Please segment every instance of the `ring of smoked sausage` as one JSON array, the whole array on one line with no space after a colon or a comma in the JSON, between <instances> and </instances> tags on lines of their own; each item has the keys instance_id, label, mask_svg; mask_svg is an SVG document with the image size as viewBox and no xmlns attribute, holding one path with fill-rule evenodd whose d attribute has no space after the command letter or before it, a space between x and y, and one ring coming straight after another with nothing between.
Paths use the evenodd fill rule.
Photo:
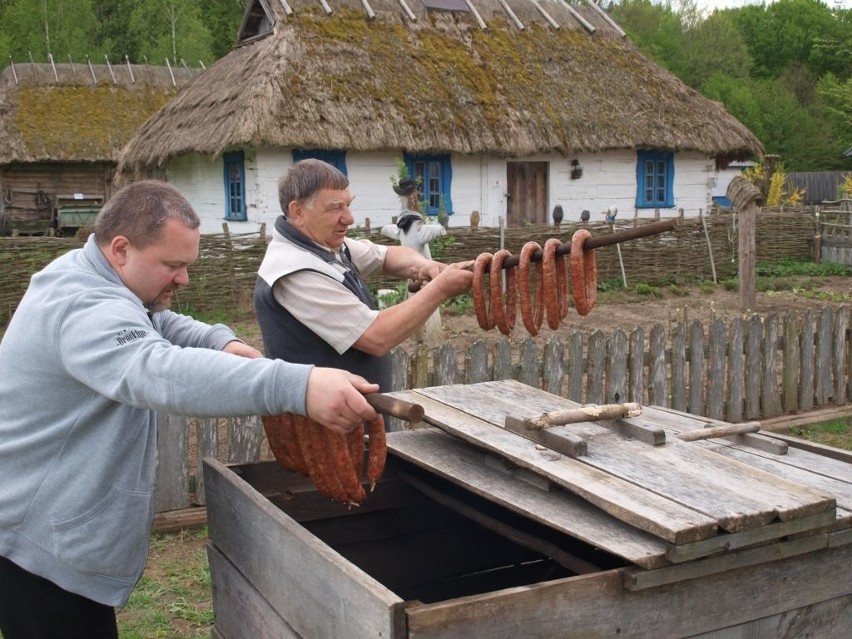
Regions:
<instances>
[{"instance_id":1,"label":"ring of smoked sausage","mask_svg":"<svg viewBox=\"0 0 852 639\"><path fill-rule=\"evenodd\" d=\"M514 327L516 321L518 288L517 281L517 271L513 268L505 268L506 285L504 297L502 284L503 280L502 273L504 261L511 256L510 250L502 249L494 253L490 266L489 284L490 288L490 306L493 322L502 334L509 335Z\"/></svg>"},{"instance_id":2,"label":"ring of smoked sausage","mask_svg":"<svg viewBox=\"0 0 852 639\"><path fill-rule=\"evenodd\" d=\"M489 330L494 327L494 321L492 309L490 307L490 297L485 286L485 274L490 272L490 265L493 257L491 253L480 253L474 262L473 275L472 292L475 312L478 323L483 330Z\"/></svg>"},{"instance_id":3,"label":"ring of smoked sausage","mask_svg":"<svg viewBox=\"0 0 852 639\"><path fill-rule=\"evenodd\" d=\"M562 242L556 238L551 238L546 241L543 251L543 255L544 301L548 326L555 331L566 316L569 309L569 297L567 265L565 255L557 255L557 249L562 246Z\"/></svg>"},{"instance_id":4,"label":"ring of smoked sausage","mask_svg":"<svg viewBox=\"0 0 852 639\"><path fill-rule=\"evenodd\" d=\"M535 267L531 269L532 256L541 249L540 245L533 240L524 244L519 257L518 280L522 319L527 331L533 336L538 335L543 319L544 311L543 280L543 265L541 261L535 263ZM535 294L533 298L531 279L533 272L535 283Z\"/></svg>"},{"instance_id":5,"label":"ring of smoked sausage","mask_svg":"<svg viewBox=\"0 0 852 639\"><path fill-rule=\"evenodd\" d=\"M591 234L587 229L580 229L574 233L571 240L570 261L572 286L574 305L579 315L584 316L590 312L596 303L597 284L596 277L596 258L593 248L587 251L582 248Z\"/></svg>"}]
</instances>

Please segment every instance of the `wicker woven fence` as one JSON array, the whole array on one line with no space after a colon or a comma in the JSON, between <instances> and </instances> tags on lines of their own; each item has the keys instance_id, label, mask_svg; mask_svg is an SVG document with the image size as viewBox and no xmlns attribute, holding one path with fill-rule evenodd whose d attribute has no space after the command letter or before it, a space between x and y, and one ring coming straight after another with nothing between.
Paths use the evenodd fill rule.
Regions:
<instances>
[{"instance_id":1,"label":"wicker woven fence","mask_svg":"<svg viewBox=\"0 0 852 639\"><path fill-rule=\"evenodd\" d=\"M736 275L736 215L714 214L700 218L685 219L671 232L596 250L599 282L614 279L632 284L642 282L651 284L672 279L720 281ZM202 236L200 258L190 269L191 286L176 294L172 307L184 312L212 312L249 307L257 272L267 241L266 233L216 234ZM25 290L30 276L60 254L82 245L82 240L73 238L18 237L0 239L0 326L6 325ZM493 252L502 246L517 254L526 241L534 240L543 245L547 238L559 237L567 242L579 225L565 224L560 227L551 225L518 227L469 229L451 228L446 241L432 244L437 258L446 262L474 259L481 252ZM809 259L816 220L813 214L805 211L785 212L764 211L757 219L757 260L763 262L791 259ZM651 220L620 221L613 227L606 225L588 226L593 234L608 233L637 224L646 224ZM353 229L353 237L368 236L376 242L393 243L373 229ZM373 284L378 288L395 288L397 281L378 279Z\"/></svg>"},{"instance_id":2,"label":"wicker woven fence","mask_svg":"<svg viewBox=\"0 0 852 639\"><path fill-rule=\"evenodd\" d=\"M697 321L668 328L657 325L646 335L640 327L627 334L621 328L610 334L573 332L565 342L554 335L545 342L528 337L515 350L507 339L489 343L478 341L462 352L448 344L431 351L427 349L411 354L400 348L393 351L393 386L395 390L506 379L513 379L581 403L636 402L645 405L657 405L728 422L764 419L817 407L846 404L850 396L850 376L849 309L843 306L806 312L732 319L728 324L719 319L706 326ZM199 460L210 455L226 462L242 463L270 458L260 419L254 416L231 419L195 419L161 416L157 512L177 510L204 503ZM405 425L392 418L387 423L392 430Z\"/></svg>"}]
</instances>

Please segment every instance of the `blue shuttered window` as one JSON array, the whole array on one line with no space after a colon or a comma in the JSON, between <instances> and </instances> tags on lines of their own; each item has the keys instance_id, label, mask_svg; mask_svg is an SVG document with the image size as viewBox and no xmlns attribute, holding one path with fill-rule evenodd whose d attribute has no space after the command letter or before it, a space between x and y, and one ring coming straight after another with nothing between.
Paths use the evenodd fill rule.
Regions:
<instances>
[{"instance_id":1,"label":"blue shuttered window","mask_svg":"<svg viewBox=\"0 0 852 639\"><path fill-rule=\"evenodd\" d=\"M411 176L418 180L419 186L419 196L425 203L425 210L421 212L431 215L438 215L442 208L448 214L452 214L453 210L451 196L452 169L449 155L431 155L427 156L404 154L404 161Z\"/></svg>"},{"instance_id":2,"label":"blue shuttered window","mask_svg":"<svg viewBox=\"0 0 852 639\"><path fill-rule=\"evenodd\" d=\"M674 168L674 158L671 152L639 151L637 155L637 185L636 208L669 208L674 206L673 184Z\"/></svg>"},{"instance_id":3,"label":"blue shuttered window","mask_svg":"<svg viewBox=\"0 0 852 639\"><path fill-rule=\"evenodd\" d=\"M224 168L225 206L225 219L229 221L246 221L245 184L245 172L244 153L240 151L223 154Z\"/></svg>"},{"instance_id":4,"label":"blue shuttered window","mask_svg":"<svg viewBox=\"0 0 852 639\"><path fill-rule=\"evenodd\" d=\"M335 167L344 174L348 176L345 159L345 151L310 149L293 149L292 154L294 163L309 158L321 160Z\"/></svg>"}]
</instances>

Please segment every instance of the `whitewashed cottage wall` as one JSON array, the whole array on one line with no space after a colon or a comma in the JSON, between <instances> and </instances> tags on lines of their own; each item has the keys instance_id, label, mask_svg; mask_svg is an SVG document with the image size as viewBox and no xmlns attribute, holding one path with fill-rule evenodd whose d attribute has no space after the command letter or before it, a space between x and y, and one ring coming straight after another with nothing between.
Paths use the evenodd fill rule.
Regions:
<instances>
[{"instance_id":1,"label":"whitewashed cottage wall","mask_svg":"<svg viewBox=\"0 0 852 639\"><path fill-rule=\"evenodd\" d=\"M549 162L548 213L558 204L562 204L565 222L577 221L585 208L591 212L593 222L603 221L603 213L611 205L618 207L620 219L633 218L635 210L636 176L636 152L626 150L576 156L583 168L582 178L570 180L571 158L542 154L521 159L525 161ZM451 226L468 226L472 210L480 211L482 226L497 226L506 212L506 159L477 156L452 156L452 201L454 213L450 221ZM386 224L401 210L401 202L392 190L390 178L396 174L398 155L391 153L347 153L347 170L355 200L353 207L357 225L362 226L367 218L374 229ZM202 233L221 233L225 206L223 167L221 159L212 161L193 153L174 160L168 166L167 177L191 202L202 218ZM247 222L228 222L233 233L256 232L264 222L269 229L280 211L277 196L277 179L293 163L290 151L263 149L245 152ZM675 208L660 210L661 217L673 217L681 207L688 218L708 209L716 177L713 160L695 153L676 154L674 176ZM639 209L639 217L654 217L654 209Z\"/></svg>"}]
</instances>

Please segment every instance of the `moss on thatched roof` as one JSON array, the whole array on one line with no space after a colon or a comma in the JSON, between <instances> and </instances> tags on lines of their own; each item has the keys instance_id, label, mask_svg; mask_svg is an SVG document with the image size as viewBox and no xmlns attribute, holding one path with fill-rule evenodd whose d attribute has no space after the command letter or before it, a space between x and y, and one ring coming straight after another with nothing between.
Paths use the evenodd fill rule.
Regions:
<instances>
[{"instance_id":1,"label":"moss on thatched roof","mask_svg":"<svg viewBox=\"0 0 852 639\"><path fill-rule=\"evenodd\" d=\"M131 172L192 152L214 157L229 149L256 147L341 149L359 151L403 149L417 153L444 152L522 157L537 153L573 153L642 148L696 151L725 160L761 154L762 146L752 133L718 104L708 100L644 57L627 39L591 6L571 5L593 29L586 28L559 0L537 0L559 29L554 27L531 0L507 0L515 16L509 16L500 0L471 0L486 28L468 11L429 11L417 0L405 0L418 19L413 22L396 0L366 0L376 15L370 19L360 0L331 0L332 14L326 14L315 0L289 0L289 16L278 1L266 3L276 21L269 36L248 40L204 72L141 129L122 155L120 170Z\"/></svg>"},{"instance_id":2,"label":"moss on thatched roof","mask_svg":"<svg viewBox=\"0 0 852 639\"><path fill-rule=\"evenodd\" d=\"M121 150L141 124L176 95L180 87L200 71L140 65L94 65L65 63L61 64L17 64L7 66L0 74L0 164L25 163L44 161L117 161Z\"/></svg>"}]
</instances>

